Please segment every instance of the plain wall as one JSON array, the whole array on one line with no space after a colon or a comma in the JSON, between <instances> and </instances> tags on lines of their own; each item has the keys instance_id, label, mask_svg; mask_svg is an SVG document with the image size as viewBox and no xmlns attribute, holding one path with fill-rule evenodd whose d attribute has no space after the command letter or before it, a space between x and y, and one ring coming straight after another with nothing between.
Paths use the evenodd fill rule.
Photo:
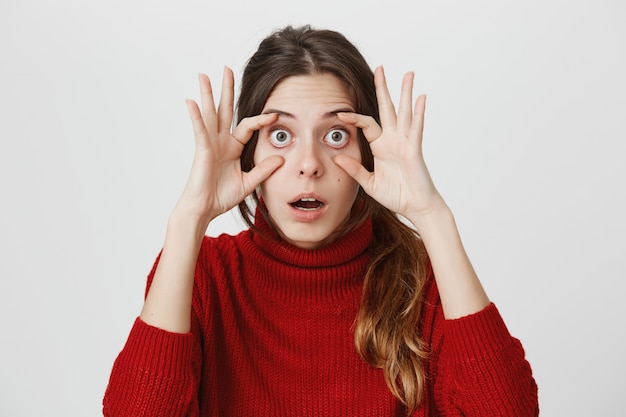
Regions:
<instances>
[{"instance_id":1,"label":"plain wall","mask_svg":"<svg viewBox=\"0 0 626 417\"><path fill-rule=\"evenodd\" d=\"M183 99L198 98L197 72L206 72L219 88L223 65L231 65L238 80L245 62L263 37L279 26L305 23L341 31L360 48L372 66L384 64L394 97L398 96L402 73L415 70L416 93L428 93L424 152L434 180L455 213L465 245L491 299L498 305L513 335L522 340L538 383L542 416L620 416L626 371L625 226L626 5L619 1L341 1L158 1L1 0L0 15L0 416L97 416L112 365L142 304L146 276L162 244L167 218L185 183L193 153L193 136ZM241 225L230 212L213 223L207 233L237 232Z\"/></svg>"}]
</instances>

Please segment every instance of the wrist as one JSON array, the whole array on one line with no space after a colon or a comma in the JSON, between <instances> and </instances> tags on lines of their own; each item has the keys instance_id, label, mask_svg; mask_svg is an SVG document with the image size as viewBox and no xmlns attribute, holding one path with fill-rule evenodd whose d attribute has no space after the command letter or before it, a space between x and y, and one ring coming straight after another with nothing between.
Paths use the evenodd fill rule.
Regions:
<instances>
[{"instance_id":1,"label":"wrist","mask_svg":"<svg viewBox=\"0 0 626 417\"><path fill-rule=\"evenodd\" d=\"M455 224L454 217L452 212L445 202L442 200L427 210L423 210L418 212L413 212L405 216L415 227L421 235L428 234L435 231L444 225Z\"/></svg>"},{"instance_id":2,"label":"wrist","mask_svg":"<svg viewBox=\"0 0 626 417\"><path fill-rule=\"evenodd\" d=\"M490 302L476 274L464 248L452 211L445 205L409 219L415 226L424 244L429 256L442 303L445 319L451 319L462 317L482 310Z\"/></svg>"},{"instance_id":3,"label":"wrist","mask_svg":"<svg viewBox=\"0 0 626 417\"><path fill-rule=\"evenodd\" d=\"M201 238L205 234L209 224L213 217L207 216L200 216L184 209L178 206L176 206L170 215L167 225L167 233L170 234L174 233L178 235L179 234Z\"/></svg>"}]
</instances>

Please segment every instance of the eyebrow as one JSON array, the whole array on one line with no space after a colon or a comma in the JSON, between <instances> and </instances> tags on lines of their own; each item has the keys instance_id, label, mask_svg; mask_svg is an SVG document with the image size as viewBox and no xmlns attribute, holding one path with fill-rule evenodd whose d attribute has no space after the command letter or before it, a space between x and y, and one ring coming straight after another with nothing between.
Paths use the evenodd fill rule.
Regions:
<instances>
[{"instance_id":1,"label":"eyebrow","mask_svg":"<svg viewBox=\"0 0 626 417\"><path fill-rule=\"evenodd\" d=\"M262 114L277 114L281 116L293 119L296 119L296 116L288 112L282 110L269 108L265 110ZM337 113L354 113L355 111L351 108L342 108L331 111L324 114L322 118L329 118L336 117Z\"/></svg>"}]
</instances>

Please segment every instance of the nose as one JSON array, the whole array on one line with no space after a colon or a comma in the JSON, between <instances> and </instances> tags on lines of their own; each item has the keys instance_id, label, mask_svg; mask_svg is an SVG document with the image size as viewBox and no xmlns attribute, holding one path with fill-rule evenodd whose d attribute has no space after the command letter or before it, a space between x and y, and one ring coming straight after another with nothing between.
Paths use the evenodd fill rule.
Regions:
<instances>
[{"instance_id":1,"label":"nose","mask_svg":"<svg viewBox=\"0 0 626 417\"><path fill-rule=\"evenodd\" d=\"M313 141L307 141L301 145L303 145L300 150L300 156L297 168L299 177L320 177L324 171L323 164L320 153L320 149L318 149L317 144Z\"/></svg>"}]
</instances>

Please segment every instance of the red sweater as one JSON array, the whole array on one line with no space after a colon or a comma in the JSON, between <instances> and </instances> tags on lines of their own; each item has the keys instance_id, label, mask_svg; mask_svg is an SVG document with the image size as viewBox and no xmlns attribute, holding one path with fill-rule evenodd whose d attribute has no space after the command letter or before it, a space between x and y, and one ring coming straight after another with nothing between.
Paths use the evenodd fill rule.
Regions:
<instances>
[{"instance_id":1,"label":"red sweater","mask_svg":"<svg viewBox=\"0 0 626 417\"><path fill-rule=\"evenodd\" d=\"M369 366L356 354L352 330L361 295L363 274L369 258L367 249L372 237L372 225L368 222L334 243L318 250L303 250L284 243L266 239L248 229L235 236L205 237L197 262L193 300L192 328L189 334L175 334L148 325L137 318L125 346L115 361L103 403L105 416L189 416L193 417L224 416L342 416L404 416L407 412L386 387L382 371ZM426 401L412 416L538 416L537 388L521 344L510 335L496 307L492 304L476 314L456 320L444 320L435 281L431 280L425 295L423 316L419 330L431 350L427 370ZM258 227L269 233L268 225L258 221Z\"/></svg>"}]
</instances>

